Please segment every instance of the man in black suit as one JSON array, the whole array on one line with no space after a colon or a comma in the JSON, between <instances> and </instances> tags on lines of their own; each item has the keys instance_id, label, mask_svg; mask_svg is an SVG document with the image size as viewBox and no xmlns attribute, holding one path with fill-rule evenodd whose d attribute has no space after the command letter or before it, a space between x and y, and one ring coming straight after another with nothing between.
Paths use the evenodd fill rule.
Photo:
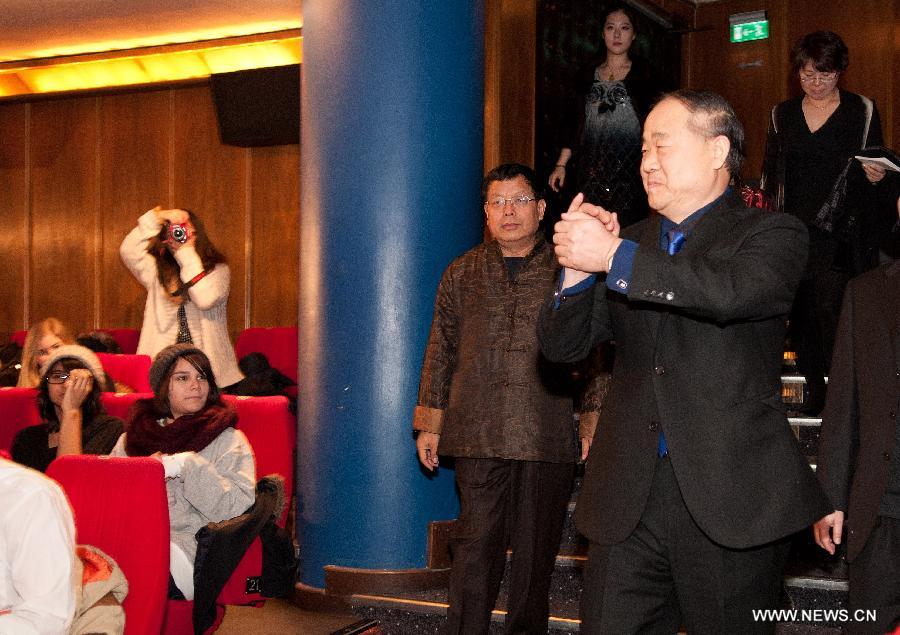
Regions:
<instances>
[{"instance_id":1,"label":"man in black suit","mask_svg":"<svg viewBox=\"0 0 900 635\"><path fill-rule=\"evenodd\" d=\"M804 226L791 216L746 208L729 184L742 162L743 130L730 105L717 94L679 90L664 97L650 113L644 127L641 172L650 205L659 214L628 228L620 238L616 215L576 198L555 228L556 254L565 268L557 292L542 314L538 335L546 357L555 361L582 359L600 340L615 339L616 353L610 390L601 412L576 512L576 526L591 541L581 608L583 633L675 633L681 623L695 633L772 632L774 625L754 618L753 609L778 608L787 535L806 527L828 511L828 503L792 435L781 401L780 373L785 320L805 264L808 238Z\"/></svg>"},{"instance_id":2,"label":"man in black suit","mask_svg":"<svg viewBox=\"0 0 900 635\"><path fill-rule=\"evenodd\" d=\"M849 625L851 632L885 633L900 625L900 423L896 417L900 406L900 260L852 279L845 293L829 382L827 401L823 417L817 474L835 510L814 525L816 543L833 555L847 528L847 557L850 587L849 604L851 618L860 610L875 610L877 618L874 622L855 621Z\"/></svg>"}]
</instances>

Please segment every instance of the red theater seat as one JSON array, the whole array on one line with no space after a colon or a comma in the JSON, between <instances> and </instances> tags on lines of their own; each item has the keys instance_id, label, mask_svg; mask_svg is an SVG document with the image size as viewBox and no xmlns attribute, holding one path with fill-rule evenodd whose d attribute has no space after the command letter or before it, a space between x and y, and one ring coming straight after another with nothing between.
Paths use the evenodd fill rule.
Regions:
<instances>
[{"instance_id":1,"label":"red theater seat","mask_svg":"<svg viewBox=\"0 0 900 635\"><path fill-rule=\"evenodd\" d=\"M37 388L2 387L0 391L0 449L10 450L13 440L18 431L26 427L40 423L40 418L36 402Z\"/></svg>"},{"instance_id":2,"label":"red theater seat","mask_svg":"<svg viewBox=\"0 0 900 635\"><path fill-rule=\"evenodd\" d=\"M110 334L116 341L121 349L121 353L130 355L136 353L137 348L140 336L140 330L131 328L104 328L99 330Z\"/></svg>"},{"instance_id":3,"label":"red theater seat","mask_svg":"<svg viewBox=\"0 0 900 635\"><path fill-rule=\"evenodd\" d=\"M132 405L136 400L144 398L153 398L153 392L143 392L141 393L101 393L101 401L106 412L111 415L127 421L129 411Z\"/></svg>"},{"instance_id":4,"label":"red theater seat","mask_svg":"<svg viewBox=\"0 0 900 635\"><path fill-rule=\"evenodd\" d=\"M129 591L123 605L126 615L125 635L159 635L163 623L169 576L169 519L163 466L159 461L149 458L113 458L101 456L84 455L61 457L53 461L46 472L48 476L58 481L66 493L74 512L78 543L96 546L114 558L127 578Z\"/></svg>"},{"instance_id":5,"label":"red theater seat","mask_svg":"<svg viewBox=\"0 0 900 635\"><path fill-rule=\"evenodd\" d=\"M146 355L97 353L97 356L106 372L115 380L133 388L137 392L151 392L149 381L149 371L152 361L150 357Z\"/></svg>"},{"instance_id":6,"label":"red theater seat","mask_svg":"<svg viewBox=\"0 0 900 635\"><path fill-rule=\"evenodd\" d=\"M275 327L269 328L253 327L243 330L238 336L235 346L235 352L238 360L250 353L257 352L264 354L272 367L279 371L296 383L298 378L298 327ZM296 398L296 386L291 386L284 392Z\"/></svg>"},{"instance_id":7,"label":"red theater seat","mask_svg":"<svg viewBox=\"0 0 900 635\"><path fill-rule=\"evenodd\" d=\"M293 495L294 451L296 440L296 419L289 411L287 398L282 396L250 397L224 395L224 400L238 411L238 428L246 435L254 453L257 479L269 474L277 473L285 478L285 499L290 503ZM266 599L258 593L246 593L247 579L260 575L262 568L262 551L260 539L255 539L217 598L217 605L260 605ZM167 635L185 635L192 632L192 602L169 600L164 631ZM288 505L283 513L279 524L284 526L288 515Z\"/></svg>"}]
</instances>

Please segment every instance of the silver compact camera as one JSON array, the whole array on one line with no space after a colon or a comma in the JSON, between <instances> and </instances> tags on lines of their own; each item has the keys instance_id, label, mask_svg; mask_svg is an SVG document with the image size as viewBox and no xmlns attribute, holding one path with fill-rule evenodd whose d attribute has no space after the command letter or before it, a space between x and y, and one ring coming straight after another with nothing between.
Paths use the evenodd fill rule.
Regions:
<instances>
[{"instance_id":1,"label":"silver compact camera","mask_svg":"<svg viewBox=\"0 0 900 635\"><path fill-rule=\"evenodd\" d=\"M190 237L189 228L183 224L168 224L168 237L179 243L185 243Z\"/></svg>"}]
</instances>

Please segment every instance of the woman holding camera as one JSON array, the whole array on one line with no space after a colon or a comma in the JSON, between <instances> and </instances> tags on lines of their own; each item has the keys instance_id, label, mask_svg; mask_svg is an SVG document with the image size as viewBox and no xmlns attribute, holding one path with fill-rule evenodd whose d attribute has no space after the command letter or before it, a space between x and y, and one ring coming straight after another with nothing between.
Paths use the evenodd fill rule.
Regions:
<instances>
[{"instance_id":1,"label":"woman holding camera","mask_svg":"<svg viewBox=\"0 0 900 635\"><path fill-rule=\"evenodd\" d=\"M163 209L158 206L139 217L137 226L122 241L120 252L123 262L147 291L143 323L137 353L153 356L168 345L185 342L193 343L209 357L219 387L228 387L242 379L227 328L227 303L230 287L230 270L223 255L211 243L199 218L189 211L178 209Z\"/></svg>"}]
</instances>

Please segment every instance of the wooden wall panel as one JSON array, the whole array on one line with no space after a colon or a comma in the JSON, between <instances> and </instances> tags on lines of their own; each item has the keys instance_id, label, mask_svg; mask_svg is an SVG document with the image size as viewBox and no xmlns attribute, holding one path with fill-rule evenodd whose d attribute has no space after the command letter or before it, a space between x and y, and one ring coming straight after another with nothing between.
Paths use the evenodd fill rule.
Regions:
<instances>
[{"instance_id":1,"label":"wooden wall panel","mask_svg":"<svg viewBox=\"0 0 900 635\"><path fill-rule=\"evenodd\" d=\"M300 186L299 182L300 156L298 144L266 148L257 148L251 151L250 243L249 266L253 274L250 278L248 289L250 311L249 322L255 326L274 326L295 325L297 320L299 261L297 250L299 242L299 224Z\"/></svg>"},{"instance_id":2,"label":"wooden wall panel","mask_svg":"<svg viewBox=\"0 0 900 635\"><path fill-rule=\"evenodd\" d=\"M299 184L299 145L249 149L221 145L208 84L0 105L0 224L0 256L4 265L0 270L0 337L48 315L59 316L76 332L98 327L140 327L146 294L119 260L118 246L142 213L156 205L187 207L201 215L214 241L228 258L232 273L228 326L233 338L247 326L295 326L297 304Z\"/></svg>"},{"instance_id":3,"label":"wooden wall panel","mask_svg":"<svg viewBox=\"0 0 900 635\"><path fill-rule=\"evenodd\" d=\"M843 88L867 95L875 100L881 113L886 143L896 145L898 125L894 102L900 90L895 61L900 34L897 23L899 0L892 4L877 0L824 3L814 0L725 0L716 3L699 5L696 14L696 31L687 37L690 87L708 88L721 93L732 102L747 131L747 160L743 174L745 178L758 178L763 155L768 112L777 103L801 92L799 83L790 71L789 53L792 46L804 34L821 28L838 32L848 45L851 63L841 82ZM758 9L767 10L770 23L769 40L754 43L730 44L727 38L727 19L729 14Z\"/></svg>"},{"instance_id":4,"label":"wooden wall panel","mask_svg":"<svg viewBox=\"0 0 900 635\"><path fill-rule=\"evenodd\" d=\"M247 325L246 260L249 220L249 149L222 145L219 140L215 111L208 86L175 91L174 96L174 204L178 207L191 209L201 217L213 242L227 258L231 272L231 291L228 303L229 330L233 339Z\"/></svg>"},{"instance_id":5,"label":"wooden wall panel","mask_svg":"<svg viewBox=\"0 0 900 635\"><path fill-rule=\"evenodd\" d=\"M29 157L28 137L30 108L28 104L0 105L0 208L0 283L0 337L4 338L19 328L25 319L24 300L28 258L29 224L28 205Z\"/></svg>"},{"instance_id":6,"label":"wooden wall panel","mask_svg":"<svg viewBox=\"0 0 900 635\"><path fill-rule=\"evenodd\" d=\"M96 327L141 327L146 294L145 288L137 282L121 261L117 250L124 236L134 227L139 216L156 205L170 207L172 116L171 110L172 98L171 90L126 94L100 97L100 119L98 205L102 219L99 281L100 297Z\"/></svg>"},{"instance_id":7,"label":"wooden wall panel","mask_svg":"<svg viewBox=\"0 0 900 635\"><path fill-rule=\"evenodd\" d=\"M723 95L733 106L745 129L747 158L742 173L745 179L759 179L764 152L768 113L775 104L786 98L786 50L785 9L782 3L770 0L732 0L703 6L697 12L697 31L691 35L692 63L691 78L686 87L714 91ZM728 15L751 10L767 10L770 23L770 36L767 40L730 44Z\"/></svg>"},{"instance_id":8,"label":"wooden wall panel","mask_svg":"<svg viewBox=\"0 0 900 635\"><path fill-rule=\"evenodd\" d=\"M32 152L32 225L29 321L53 315L63 320L76 332L93 324L96 300L95 275L98 261L99 245L96 181L98 160L97 149L97 114L96 101L92 99L69 99L34 103L30 129Z\"/></svg>"},{"instance_id":9,"label":"wooden wall panel","mask_svg":"<svg viewBox=\"0 0 900 635\"><path fill-rule=\"evenodd\" d=\"M536 34L537 0L485 0L485 138L484 159L486 171L501 163L514 161L533 166L535 158L535 138Z\"/></svg>"}]
</instances>

